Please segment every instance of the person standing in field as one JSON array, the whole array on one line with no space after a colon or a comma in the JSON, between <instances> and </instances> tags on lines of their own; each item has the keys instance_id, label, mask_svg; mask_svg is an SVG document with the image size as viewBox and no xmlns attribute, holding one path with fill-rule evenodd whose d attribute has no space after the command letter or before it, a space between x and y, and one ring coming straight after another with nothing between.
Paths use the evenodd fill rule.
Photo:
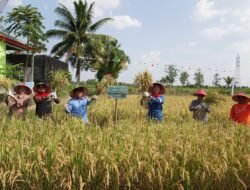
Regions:
<instances>
[{"instance_id":1,"label":"person standing in field","mask_svg":"<svg viewBox=\"0 0 250 190\"><path fill-rule=\"evenodd\" d=\"M160 83L153 83L153 85L149 88L148 92L152 95L151 96L147 98L147 104L148 110L147 117L151 120L157 121L158 122L162 122L163 118L163 114L162 109L163 111L163 106L165 99L165 95L164 97L165 91L165 87Z\"/></svg>"},{"instance_id":2,"label":"person standing in field","mask_svg":"<svg viewBox=\"0 0 250 190\"><path fill-rule=\"evenodd\" d=\"M15 115L24 119L27 113L28 107L29 106L31 105L31 100L30 96L32 93L32 91L28 86L20 84L14 87L15 96L10 90L7 95L8 95L6 99L6 103L9 108L9 112L8 115L11 116Z\"/></svg>"},{"instance_id":3,"label":"person standing in field","mask_svg":"<svg viewBox=\"0 0 250 190\"><path fill-rule=\"evenodd\" d=\"M34 99L36 106L35 114L40 118L46 118L52 115L52 103L54 102L57 104L61 103L60 102L59 98L57 97L56 93L51 93L51 89L50 86L44 83L38 83L33 89L34 93L35 91Z\"/></svg>"},{"instance_id":4,"label":"person standing in field","mask_svg":"<svg viewBox=\"0 0 250 190\"><path fill-rule=\"evenodd\" d=\"M208 120L208 113L212 112L211 111L208 104L205 101L204 103L204 98L207 95L205 91L201 89L202 90L198 90L196 93L192 94L197 97L197 99L192 101L190 107L189 105L189 109L192 113L193 111L193 118L198 121L206 123Z\"/></svg>"},{"instance_id":5,"label":"person standing in field","mask_svg":"<svg viewBox=\"0 0 250 190\"><path fill-rule=\"evenodd\" d=\"M230 115L230 119L235 122L245 125L250 125L250 103L249 105L250 100L248 96L247 95L243 93L239 93L239 94L233 96L232 99L234 101L238 103L236 104L234 104L231 109Z\"/></svg>"},{"instance_id":6,"label":"person standing in field","mask_svg":"<svg viewBox=\"0 0 250 190\"><path fill-rule=\"evenodd\" d=\"M84 123L87 123L88 121L87 108L93 100L93 102L97 101L95 97L90 100L87 96L88 94L88 89L84 87L77 87L70 92L70 96L71 98L65 106L65 112L71 115L72 116L81 118Z\"/></svg>"}]
</instances>

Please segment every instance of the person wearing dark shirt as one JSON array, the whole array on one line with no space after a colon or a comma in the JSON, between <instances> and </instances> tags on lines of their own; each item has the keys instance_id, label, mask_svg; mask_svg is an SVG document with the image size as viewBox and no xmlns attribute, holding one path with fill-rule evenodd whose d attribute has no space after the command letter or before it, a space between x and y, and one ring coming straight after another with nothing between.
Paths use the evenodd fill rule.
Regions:
<instances>
[{"instance_id":1,"label":"person wearing dark shirt","mask_svg":"<svg viewBox=\"0 0 250 190\"><path fill-rule=\"evenodd\" d=\"M33 89L34 93L35 91L34 99L36 106L35 114L40 118L45 118L51 115L52 113L52 103L54 102L59 105L60 101L57 96L56 93L51 93L51 89L50 86L44 83L38 83Z\"/></svg>"}]
</instances>

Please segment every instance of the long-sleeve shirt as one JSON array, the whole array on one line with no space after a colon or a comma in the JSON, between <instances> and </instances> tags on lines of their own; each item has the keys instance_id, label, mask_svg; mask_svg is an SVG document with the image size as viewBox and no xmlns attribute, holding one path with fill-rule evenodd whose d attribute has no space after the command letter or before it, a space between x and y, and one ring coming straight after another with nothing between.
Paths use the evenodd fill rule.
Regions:
<instances>
[{"instance_id":1,"label":"long-sleeve shirt","mask_svg":"<svg viewBox=\"0 0 250 190\"><path fill-rule=\"evenodd\" d=\"M151 120L152 119L159 121L162 121L163 117L162 108L163 110L163 104L165 100L165 97L162 95L158 96L160 97L150 97L148 101L148 116Z\"/></svg>"},{"instance_id":2,"label":"long-sleeve shirt","mask_svg":"<svg viewBox=\"0 0 250 190\"><path fill-rule=\"evenodd\" d=\"M201 100L194 100L193 102L192 100L191 106L190 104L189 110L193 112L193 118L198 121L205 122L209 121L208 120L208 113L210 113L210 109L208 104L205 102Z\"/></svg>"},{"instance_id":3,"label":"long-sleeve shirt","mask_svg":"<svg viewBox=\"0 0 250 190\"><path fill-rule=\"evenodd\" d=\"M87 111L87 107L90 103L91 101L88 97L84 97L80 99L73 98L69 100L65 107L65 111L73 116L78 117L80 117L83 121L83 122L87 123L88 121Z\"/></svg>"},{"instance_id":4,"label":"long-sleeve shirt","mask_svg":"<svg viewBox=\"0 0 250 190\"><path fill-rule=\"evenodd\" d=\"M250 125L250 104L236 104L232 106L230 114L230 118L234 121L245 125Z\"/></svg>"},{"instance_id":5,"label":"long-sleeve shirt","mask_svg":"<svg viewBox=\"0 0 250 190\"><path fill-rule=\"evenodd\" d=\"M6 102L9 108L9 116L17 115L18 116L22 116L24 118L27 113L28 106L32 105L31 104L31 101L30 96L26 95L27 96L21 96L23 97L17 96L15 96L17 100L18 99L19 102L17 102L10 97L7 97Z\"/></svg>"}]
</instances>

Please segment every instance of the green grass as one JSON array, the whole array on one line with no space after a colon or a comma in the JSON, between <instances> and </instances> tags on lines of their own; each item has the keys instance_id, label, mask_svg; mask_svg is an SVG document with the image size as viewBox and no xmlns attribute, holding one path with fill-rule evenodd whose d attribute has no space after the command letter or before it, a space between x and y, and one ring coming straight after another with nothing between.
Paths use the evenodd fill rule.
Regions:
<instances>
[{"instance_id":1,"label":"green grass","mask_svg":"<svg viewBox=\"0 0 250 190\"><path fill-rule=\"evenodd\" d=\"M174 189L186 189L243 190L250 185L250 128L232 123L228 118L232 103L229 99L222 105L213 108L209 123L204 125L193 121L192 117L187 108L192 98L188 96L176 96L166 97L166 103L164 107L165 119L162 124L149 123L145 117L146 111L139 106L139 97L131 96L126 100L118 101L118 108L119 120L116 126L114 122L114 100L101 97L96 104L91 105L89 111L90 124L84 126L79 119L68 117L63 110L63 104L54 107L54 117L57 122L50 120L43 121L34 117L34 110L30 111L26 122L16 118L9 120L5 115L5 110L1 108L0 129L0 189Z\"/></svg>"}]
</instances>

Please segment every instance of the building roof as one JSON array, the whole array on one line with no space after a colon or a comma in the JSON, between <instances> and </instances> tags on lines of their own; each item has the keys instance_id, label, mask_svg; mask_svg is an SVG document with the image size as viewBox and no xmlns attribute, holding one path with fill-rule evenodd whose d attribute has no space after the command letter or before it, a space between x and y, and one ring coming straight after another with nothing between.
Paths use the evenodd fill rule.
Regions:
<instances>
[{"instance_id":1,"label":"building roof","mask_svg":"<svg viewBox=\"0 0 250 190\"><path fill-rule=\"evenodd\" d=\"M0 41L2 41L6 43L6 50L31 50L32 48L21 42L16 39L15 38L8 35L4 33L0 32Z\"/></svg>"}]
</instances>

